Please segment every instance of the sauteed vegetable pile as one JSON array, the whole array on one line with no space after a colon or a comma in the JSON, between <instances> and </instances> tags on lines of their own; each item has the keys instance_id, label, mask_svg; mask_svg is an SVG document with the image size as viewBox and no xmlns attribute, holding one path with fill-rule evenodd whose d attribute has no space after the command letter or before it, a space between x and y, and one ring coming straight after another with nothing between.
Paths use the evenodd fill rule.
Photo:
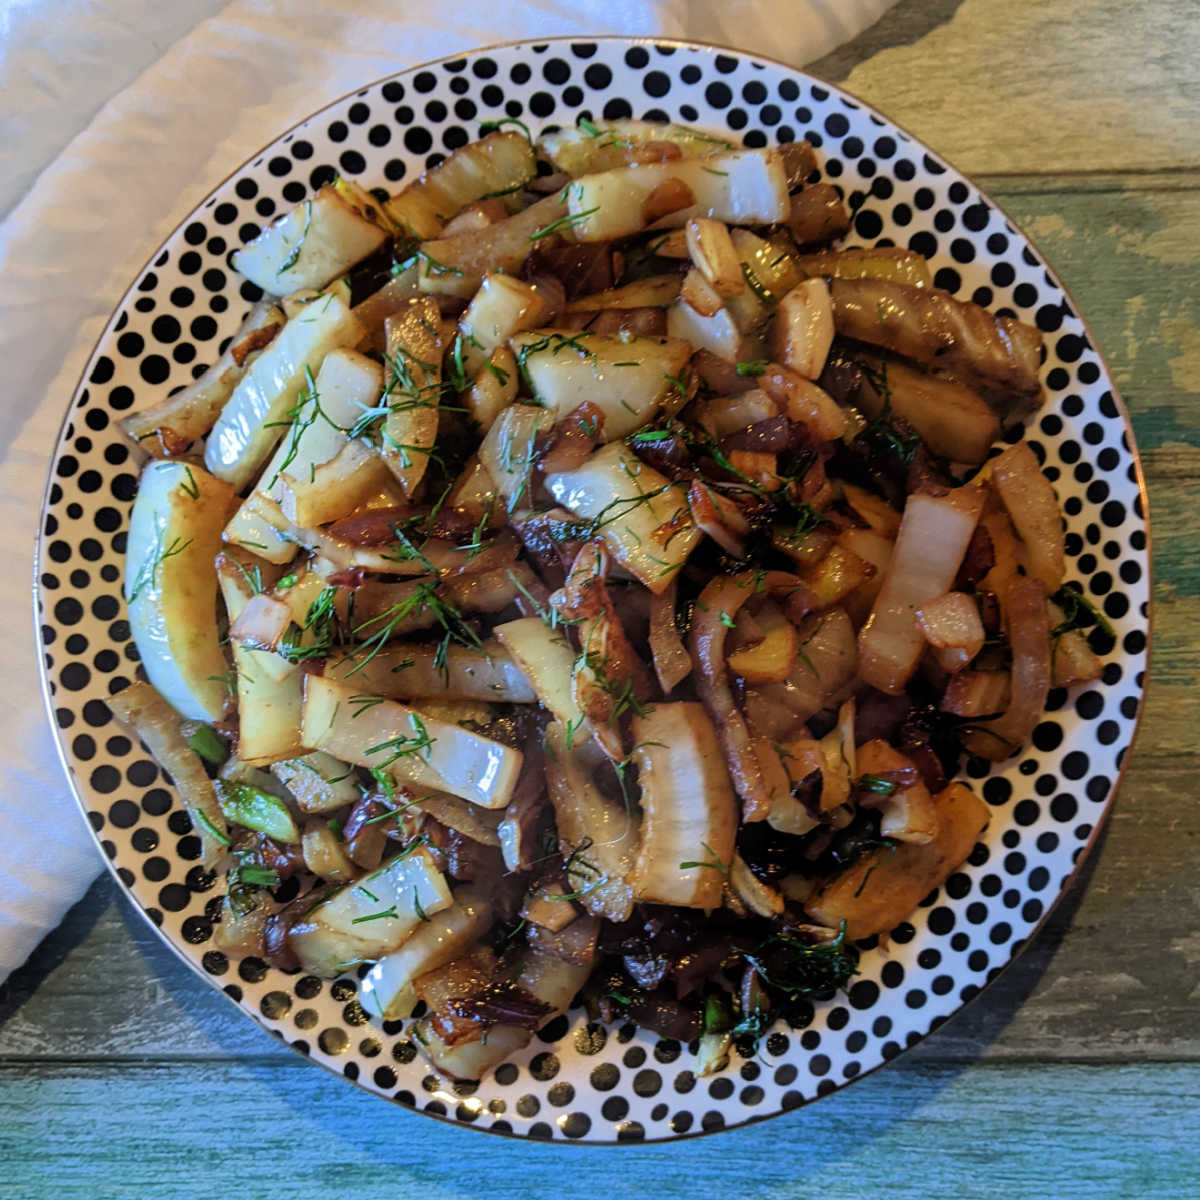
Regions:
<instances>
[{"instance_id":1,"label":"sauteed vegetable pile","mask_svg":"<svg viewBox=\"0 0 1200 1200\"><path fill-rule=\"evenodd\" d=\"M857 970L859 942L888 932L966 859L989 818L986 806L955 775L964 752L1000 762L1030 738L1051 687L1098 678L1101 665L1087 635L1106 622L1064 578L1063 530L1055 495L1020 427L1041 402L1039 331L938 290L921 255L890 246L831 248L851 227L844 202L805 143L745 151L693 128L590 120L535 140L519 128L495 128L389 198L339 178L238 250L234 265L264 296L193 385L124 420L125 432L148 454L129 529L125 599L146 678L109 701L175 780L211 868L228 880L216 945L326 978L357 971L363 1007L383 1021L407 1020L432 1064L453 1078L478 1079L581 997L595 1019L624 1019L699 1046L697 1071L718 1067L731 1044L836 993Z\"/></svg>"}]
</instances>

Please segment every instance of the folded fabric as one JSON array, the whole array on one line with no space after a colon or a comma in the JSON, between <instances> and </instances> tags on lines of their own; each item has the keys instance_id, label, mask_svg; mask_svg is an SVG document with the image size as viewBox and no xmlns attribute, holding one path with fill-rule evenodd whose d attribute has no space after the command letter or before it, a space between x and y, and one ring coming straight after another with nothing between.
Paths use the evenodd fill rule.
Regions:
<instances>
[{"instance_id":1,"label":"folded fabric","mask_svg":"<svg viewBox=\"0 0 1200 1200\"><path fill-rule=\"evenodd\" d=\"M895 0L727 0L699 5L682 0L530 0L508 9L499 25L495 5L463 0L448 8L372 0L238 0L176 42L130 86L110 100L48 168L0 227L0 385L7 402L0 411L0 466L5 484L0 501L0 540L10 565L0 578L0 598L12 616L0 635L8 679L0 707L0 981L21 962L95 877L101 860L69 793L38 695L38 669L27 619L32 552L47 465L58 427L91 348L135 269L214 185L277 133L344 93L418 62L500 40L608 34L681 37L733 45L800 64L821 56L874 21ZM80 85L80 61L106 58L95 86L111 86L122 74L108 59L131 18L125 1L46 3L23 8L0 57L0 92L29 99L4 116L0 162L29 173L48 147L65 144L64 129L46 116L56 94L67 96L66 116L81 122L93 109ZM205 0L189 0L162 28L178 33L187 15L211 10ZM64 56L46 56L47 47L63 46Z\"/></svg>"}]
</instances>

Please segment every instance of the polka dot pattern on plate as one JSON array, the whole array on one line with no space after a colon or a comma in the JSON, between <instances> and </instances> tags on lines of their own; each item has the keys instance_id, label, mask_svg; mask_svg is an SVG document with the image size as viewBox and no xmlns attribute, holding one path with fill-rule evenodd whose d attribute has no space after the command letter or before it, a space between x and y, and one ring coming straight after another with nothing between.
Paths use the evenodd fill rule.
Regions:
<instances>
[{"instance_id":1,"label":"polka dot pattern on plate","mask_svg":"<svg viewBox=\"0 0 1200 1200\"><path fill-rule=\"evenodd\" d=\"M39 620L50 710L77 794L123 888L178 952L244 1011L298 1051L403 1106L477 1129L541 1139L612 1142L672 1139L729 1127L794 1108L835 1090L922 1039L990 980L1024 943L1064 887L1107 810L1137 719L1146 661L1149 572L1146 522L1130 428L1087 330L1051 271L994 203L897 127L838 90L786 67L704 47L612 41L551 41L486 50L405 72L334 103L281 137L227 180L175 232L139 274L104 332L70 404L50 473L37 559ZM630 116L697 124L753 148L807 139L817 148L823 177L841 188L854 220L850 244L900 245L929 257L939 287L1039 326L1045 336L1047 401L1027 435L1057 490L1067 521L1068 573L1113 624L1115 641L1091 635L1106 664L1102 681L1054 693L1030 745L1008 765L968 762L966 776L992 809L992 822L969 861L892 934L886 950L870 949L845 996L812 1007L798 1028L777 1027L750 1059L734 1052L722 1073L696 1078L694 1049L632 1028L595 1025L578 1009L477 1085L450 1085L431 1074L402 1024L372 1025L358 1003L358 976L331 981L279 972L257 959L232 960L211 944L219 882L196 863L200 846L173 789L144 751L113 723L105 699L135 679L138 663L120 591L126 533L139 465L114 425L129 409L148 406L195 379L217 356L259 293L229 265L235 249L336 174L393 191L504 116L538 129L572 124L583 115L598 121Z\"/></svg>"}]
</instances>

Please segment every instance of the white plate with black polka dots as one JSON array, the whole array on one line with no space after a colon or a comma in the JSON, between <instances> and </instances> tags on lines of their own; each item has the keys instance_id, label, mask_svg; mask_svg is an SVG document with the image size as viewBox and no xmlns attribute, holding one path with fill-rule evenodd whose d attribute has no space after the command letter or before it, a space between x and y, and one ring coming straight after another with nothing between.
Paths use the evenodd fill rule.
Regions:
<instances>
[{"instance_id":1,"label":"white plate with black polka dots","mask_svg":"<svg viewBox=\"0 0 1200 1200\"><path fill-rule=\"evenodd\" d=\"M171 236L135 280L110 320L69 406L48 482L36 574L48 707L77 796L120 883L174 949L252 1018L322 1065L405 1107L492 1132L603 1143L669 1139L729 1127L796 1107L842 1086L921 1040L981 989L1016 953L1058 898L1106 814L1138 717L1147 654L1149 563L1143 493L1132 433L1111 379L1069 297L1030 243L977 188L883 117L836 89L782 65L708 46L604 39L510 45L434 63L364 87L287 132L227 180ZM633 115L705 126L756 147L805 138L817 148L823 177L844 189L858 243L908 245L930 258L938 287L1039 325L1046 337L1046 404L1026 433L1058 491L1067 522L1068 571L1114 626L1115 640L1092 634L1105 663L1101 682L1051 694L1046 716L1022 755L998 769L968 761L966 774L992 808L992 823L966 863L879 947L867 948L847 994L813 1006L803 1027L777 1026L750 1057L736 1054L717 1076L696 1078L690 1048L626 1026L589 1025L581 1008L543 1030L529 1048L476 1085L448 1085L432 1075L401 1026L370 1023L356 1000L357 976L331 981L280 972L256 960L232 962L210 944L220 883L198 865L198 841L168 779L113 723L105 699L133 679L137 663L119 583L136 470L115 420L187 383L214 359L259 293L229 269L229 252L336 173L391 190L507 114L537 127Z\"/></svg>"}]
</instances>

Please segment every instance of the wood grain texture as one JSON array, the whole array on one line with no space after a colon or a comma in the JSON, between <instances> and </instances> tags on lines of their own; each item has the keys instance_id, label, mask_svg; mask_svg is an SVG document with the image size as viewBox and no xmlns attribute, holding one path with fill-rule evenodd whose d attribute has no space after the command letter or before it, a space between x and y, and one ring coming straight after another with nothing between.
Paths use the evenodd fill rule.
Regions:
<instances>
[{"instance_id":1,"label":"wood grain texture","mask_svg":"<svg viewBox=\"0 0 1200 1200\"><path fill-rule=\"evenodd\" d=\"M81 1197L221 1195L229 1179L266 1178L302 1195L473 1197L747 1195L770 1197L1184 1197L1200 1191L1200 884L1200 807L1193 798L1200 764L1200 557L1194 552L1200 519L1200 26L1194 0L1055 0L902 0L877 26L815 67L887 112L971 174L1041 246L1089 322L1131 411L1149 482L1156 568L1153 665L1143 726L1113 817L1092 861L1031 947L975 1003L897 1063L807 1110L729 1136L658 1148L560 1150L475 1138L393 1109L308 1065L241 1016L167 950L106 877L0 992L0 1195Z\"/></svg>"},{"instance_id":2,"label":"wood grain texture","mask_svg":"<svg viewBox=\"0 0 1200 1200\"><path fill-rule=\"evenodd\" d=\"M750 1196L763 1200L863 1200L869 1197L1035 1200L1083 1195L1096 1199L1185 1197L1200 1165L1200 1149L1187 1139L1200 1095L1200 1067L1168 1064L1134 1068L1051 1066L1037 1069L892 1066L810 1108L734 1132L663 1146L547 1147L473 1136L383 1104L319 1070L219 1063L201 1066L145 1065L114 1072L74 1064L0 1070L0 1159L22 1173L6 1175L16 1194L87 1200L164 1196L187 1200L250 1190L308 1197L353 1195L358 1200L479 1200L572 1200L585 1195L637 1200L647 1197ZM81 1136L89 1148L87 1173L79 1170ZM34 1161L26 1153L31 1142L41 1149Z\"/></svg>"},{"instance_id":3,"label":"wood grain texture","mask_svg":"<svg viewBox=\"0 0 1200 1200\"><path fill-rule=\"evenodd\" d=\"M961 0L904 0L858 42L813 65L814 72L836 80L934 148L967 174L1172 170L1200 166L1200 143L1196 123L1200 102L1196 63L1200 55L1200 28L1193 0L1157 0L1132 4L1124 0ZM910 41L910 31L927 31Z\"/></svg>"}]
</instances>

